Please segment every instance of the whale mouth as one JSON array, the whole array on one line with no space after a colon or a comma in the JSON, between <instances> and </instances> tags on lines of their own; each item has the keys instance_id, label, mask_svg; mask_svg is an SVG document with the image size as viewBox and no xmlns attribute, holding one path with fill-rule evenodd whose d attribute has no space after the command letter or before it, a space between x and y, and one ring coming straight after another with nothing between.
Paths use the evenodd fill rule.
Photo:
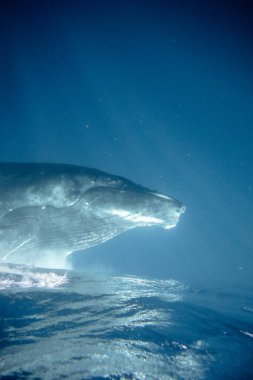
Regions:
<instances>
[{"instance_id":1,"label":"whale mouth","mask_svg":"<svg viewBox=\"0 0 253 380\"><path fill-rule=\"evenodd\" d=\"M160 224L163 222L162 219L153 216L145 215L144 215L140 213L132 213L132 212L119 209L114 209L112 210L111 211L111 215L117 216L127 221L138 224L141 223L154 225L156 224Z\"/></svg>"}]
</instances>

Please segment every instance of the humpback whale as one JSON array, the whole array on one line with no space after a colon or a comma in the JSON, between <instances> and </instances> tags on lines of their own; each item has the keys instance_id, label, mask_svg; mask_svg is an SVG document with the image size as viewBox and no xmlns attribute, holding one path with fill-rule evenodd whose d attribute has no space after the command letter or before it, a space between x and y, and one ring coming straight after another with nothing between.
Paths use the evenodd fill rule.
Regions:
<instances>
[{"instance_id":1,"label":"humpback whale","mask_svg":"<svg viewBox=\"0 0 253 380\"><path fill-rule=\"evenodd\" d=\"M66 257L73 252L83 250L102 243L126 231L136 227L157 225L167 229L176 226L180 216L185 210L185 206L177 200L171 197L149 189L122 177L114 175L95 169L72 165L41 163L0 163L0 261L11 263L60 268L65 266Z\"/></svg>"}]
</instances>

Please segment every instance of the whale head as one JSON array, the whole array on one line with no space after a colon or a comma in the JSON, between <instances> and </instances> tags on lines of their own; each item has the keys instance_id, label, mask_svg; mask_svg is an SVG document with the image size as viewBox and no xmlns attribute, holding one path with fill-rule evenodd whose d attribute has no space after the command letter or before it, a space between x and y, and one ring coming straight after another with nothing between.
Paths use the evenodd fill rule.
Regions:
<instances>
[{"instance_id":1,"label":"whale head","mask_svg":"<svg viewBox=\"0 0 253 380\"><path fill-rule=\"evenodd\" d=\"M182 203L171 197L158 192L152 191L140 186L125 188L117 187L104 187L91 188L84 196L83 211L82 211L85 215L91 206L93 214L99 219L106 220L108 224L111 221L115 221L124 228L128 229L141 226L151 226L156 225L168 229L176 226L179 220L180 216L186 209Z\"/></svg>"}]
</instances>

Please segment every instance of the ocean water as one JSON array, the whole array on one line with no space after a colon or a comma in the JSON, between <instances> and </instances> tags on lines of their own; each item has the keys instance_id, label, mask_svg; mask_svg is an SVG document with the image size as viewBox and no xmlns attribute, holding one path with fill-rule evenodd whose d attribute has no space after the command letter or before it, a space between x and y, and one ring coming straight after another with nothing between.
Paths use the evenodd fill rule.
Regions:
<instances>
[{"instance_id":1,"label":"ocean water","mask_svg":"<svg viewBox=\"0 0 253 380\"><path fill-rule=\"evenodd\" d=\"M119 276L108 274L42 269L21 266L5 265L1 270L0 277L1 333L1 347L0 376L1 380L20 379L48 380L57 379L183 379L253 379L252 353L253 349L253 313L252 290L239 289L230 293L221 290L199 289L172 279L163 280L133 276Z\"/></svg>"},{"instance_id":2,"label":"ocean water","mask_svg":"<svg viewBox=\"0 0 253 380\"><path fill-rule=\"evenodd\" d=\"M76 253L75 267L84 272L51 270L5 265L0 267L0 378L5 380L22 379L74 379L157 379L253 380L253 235L253 156L252 152L253 130L253 49L252 5L250 1L194 0L139 0L133 1L35 0L2 0L0 6L0 162L44 162L65 163L92 167L125 177L142 185L177 198L186 205L187 210L176 228L170 231L136 230L91 250L91 254ZM112 274L88 270L88 266L112 268Z\"/></svg>"}]
</instances>

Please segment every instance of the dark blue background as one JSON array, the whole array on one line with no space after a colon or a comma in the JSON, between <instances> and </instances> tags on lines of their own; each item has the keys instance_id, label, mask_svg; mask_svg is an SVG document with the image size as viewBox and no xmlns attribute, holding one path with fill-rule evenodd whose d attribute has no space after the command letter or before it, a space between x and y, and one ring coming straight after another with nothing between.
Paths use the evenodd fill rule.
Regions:
<instances>
[{"instance_id":1,"label":"dark blue background","mask_svg":"<svg viewBox=\"0 0 253 380\"><path fill-rule=\"evenodd\" d=\"M70 163L93 167L124 176L146 186L175 196L186 204L187 210L176 229L168 231L157 229L134 230L88 252L76 255L74 262L79 267L101 268L118 272L169 278L220 285L238 286L251 285L253 276L252 158L253 92L252 12L250 2L207 1L5 1L0 2L0 161L40 161Z\"/></svg>"}]
</instances>

